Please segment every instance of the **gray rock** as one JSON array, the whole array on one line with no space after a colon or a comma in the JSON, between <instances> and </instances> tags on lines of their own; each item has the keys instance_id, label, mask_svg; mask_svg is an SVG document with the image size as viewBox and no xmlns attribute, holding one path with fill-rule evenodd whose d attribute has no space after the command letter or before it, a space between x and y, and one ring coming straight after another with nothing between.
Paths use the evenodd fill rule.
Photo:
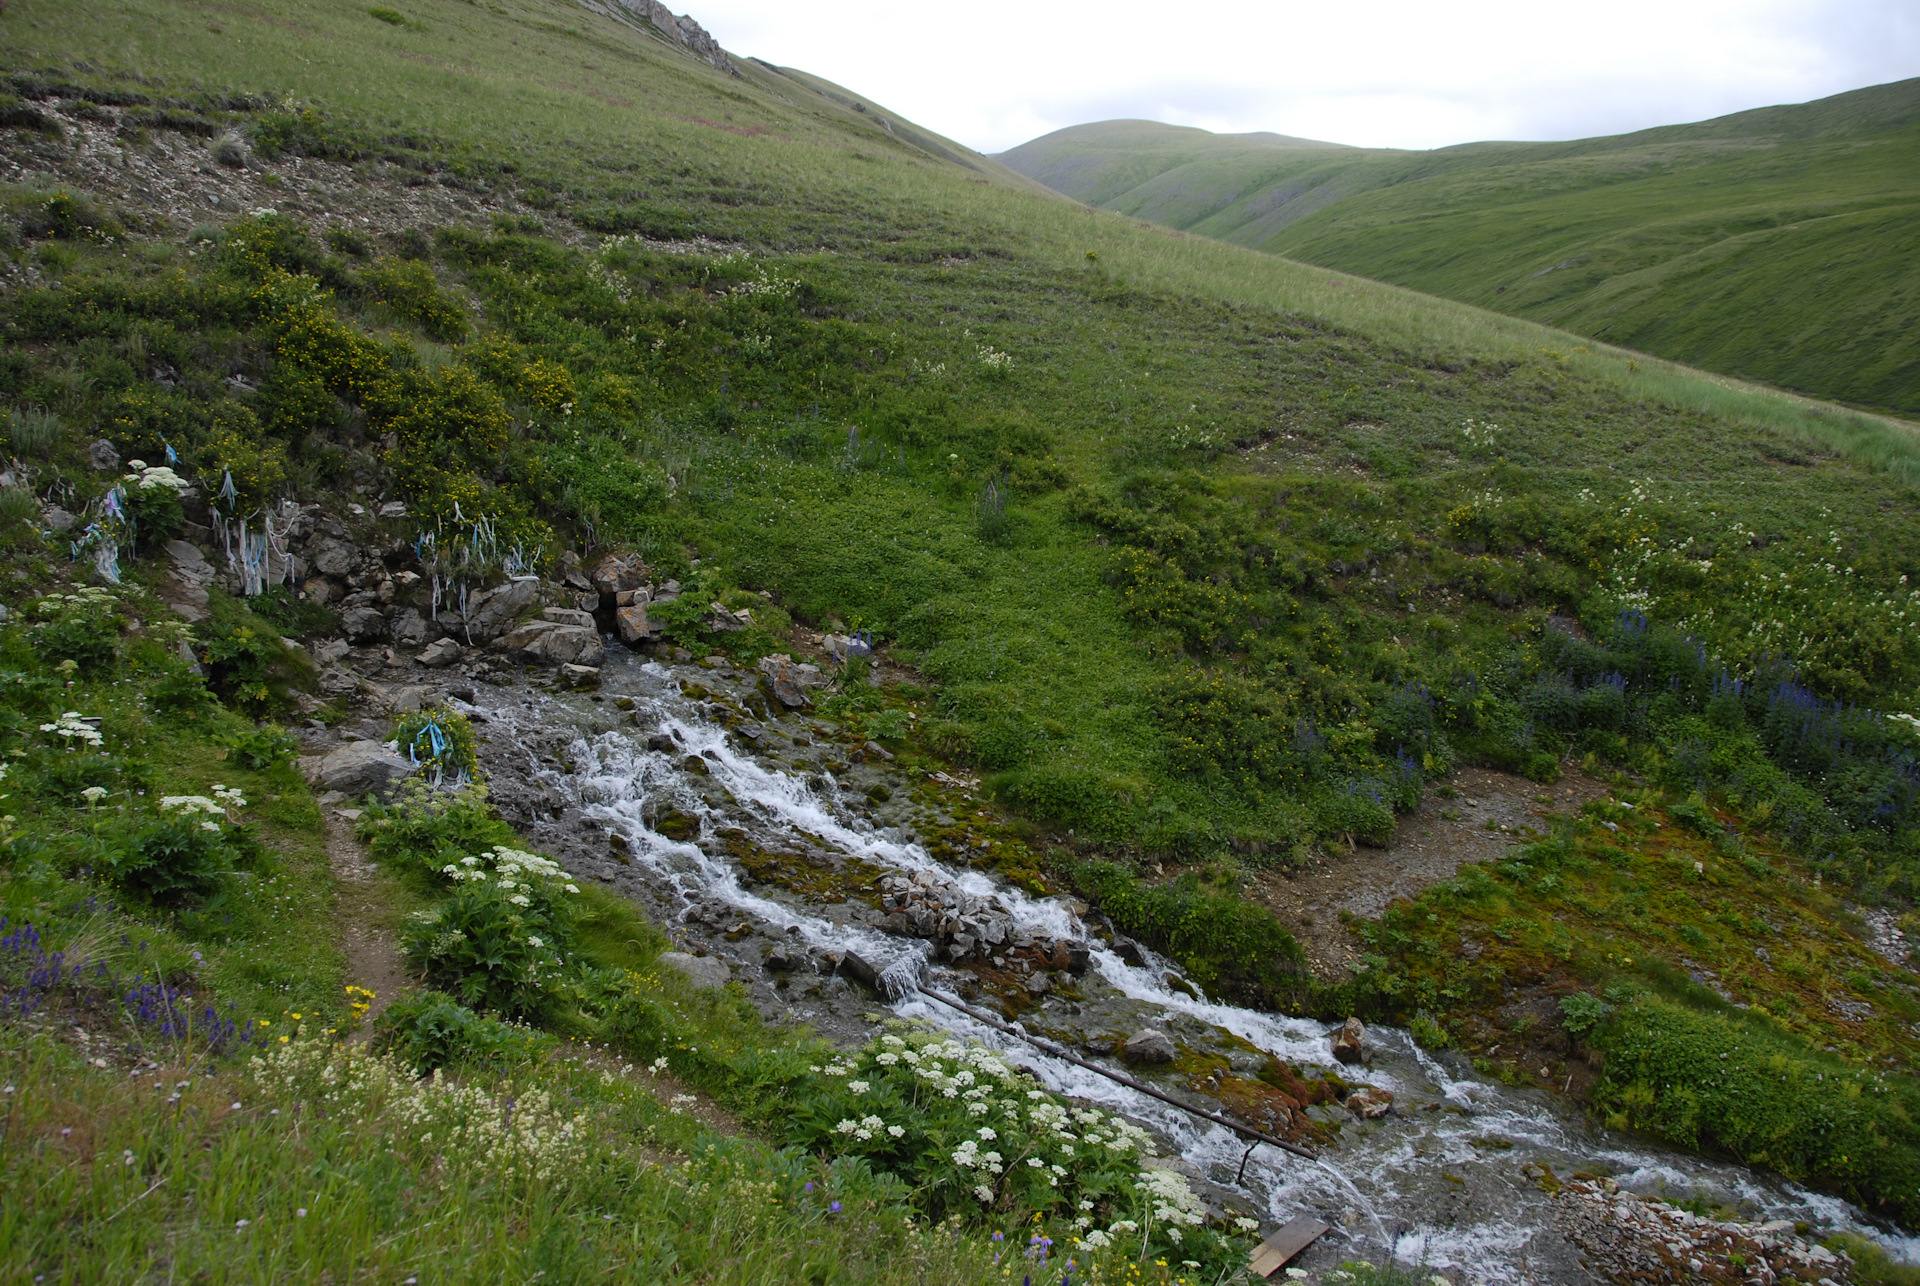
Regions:
<instances>
[{"instance_id":1,"label":"gray rock","mask_svg":"<svg viewBox=\"0 0 1920 1286\"><path fill-rule=\"evenodd\" d=\"M381 505L378 511L378 518L386 520L405 518L408 514L407 506L401 501L388 501Z\"/></svg>"},{"instance_id":2,"label":"gray rock","mask_svg":"<svg viewBox=\"0 0 1920 1286\"><path fill-rule=\"evenodd\" d=\"M811 704L805 690L821 682L820 670L809 664L796 664L788 654L775 654L760 659L759 670L763 684L780 704L789 709L799 709Z\"/></svg>"},{"instance_id":3,"label":"gray rock","mask_svg":"<svg viewBox=\"0 0 1920 1286\"><path fill-rule=\"evenodd\" d=\"M317 644L311 649L314 660L321 665L331 665L343 660L348 654L350 645L343 639L330 639Z\"/></svg>"},{"instance_id":4,"label":"gray rock","mask_svg":"<svg viewBox=\"0 0 1920 1286\"><path fill-rule=\"evenodd\" d=\"M320 606L324 606L340 597L340 592L337 586L323 576L313 576L301 584L301 592L309 600Z\"/></svg>"},{"instance_id":5,"label":"gray rock","mask_svg":"<svg viewBox=\"0 0 1920 1286\"><path fill-rule=\"evenodd\" d=\"M578 690L597 688L601 681L601 670L595 667L575 664L563 664L558 669L556 677L563 686Z\"/></svg>"},{"instance_id":6,"label":"gray rock","mask_svg":"<svg viewBox=\"0 0 1920 1286\"><path fill-rule=\"evenodd\" d=\"M399 685L389 688L381 689L369 684L381 704L394 713L408 713L439 704L444 697L439 689L424 685Z\"/></svg>"},{"instance_id":7,"label":"gray rock","mask_svg":"<svg viewBox=\"0 0 1920 1286\"><path fill-rule=\"evenodd\" d=\"M773 972L791 972L800 966L802 959L793 949L783 945L777 945L768 953L763 962L766 969Z\"/></svg>"},{"instance_id":8,"label":"gray rock","mask_svg":"<svg viewBox=\"0 0 1920 1286\"><path fill-rule=\"evenodd\" d=\"M111 442L105 439L99 439L90 444L88 451L89 464L94 470L104 472L117 470L120 466L120 455Z\"/></svg>"},{"instance_id":9,"label":"gray rock","mask_svg":"<svg viewBox=\"0 0 1920 1286\"><path fill-rule=\"evenodd\" d=\"M537 578L526 577L512 580L500 586L472 595L469 600L465 631L473 643L485 643L497 638L508 631L522 614L540 602L540 584Z\"/></svg>"},{"instance_id":10,"label":"gray rock","mask_svg":"<svg viewBox=\"0 0 1920 1286\"><path fill-rule=\"evenodd\" d=\"M546 607L541 614L541 618L546 621L562 624L574 625L586 628L597 628L593 617L588 611L557 607Z\"/></svg>"},{"instance_id":11,"label":"gray rock","mask_svg":"<svg viewBox=\"0 0 1920 1286\"><path fill-rule=\"evenodd\" d=\"M1351 1017L1331 1035L1331 1051L1336 1060L1343 1064L1352 1065L1366 1062L1371 1052L1371 1044L1363 1023L1356 1017Z\"/></svg>"},{"instance_id":12,"label":"gray rock","mask_svg":"<svg viewBox=\"0 0 1920 1286\"><path fill-rule=\"evenodd\" d=\"M708 613L702 622L711 632L722 633L745 631L748 621L741 618L718 602L712 602Z\"/></svg>"},{"instance_id":13,"label":"gray rock","mask_svg":"<svg viewBox=\"0 0 1920 1286\"><path fill-rule=\"evenodd\" d=\"M57 533L63 533L71 529L77 520L73 514L55 504L42 504L42 520L49 529Z\"/></svg>"},{"instance_id":14,"label":"gray rock","mask_svg":"<svg viewBox=\"0 0 1920 1286\"><path fill-rule=\"evenodd\" d=\"M351 545L338 539L325 539L308 547L307 557L314 570L325 576L338 578L347 576L358 560L358 551Z\"/></svg>"},{"instance_id":15,"label":"gray rock","mask_svg":"<svg viewBox=\"0 0 1920 1286\"><path fill-rule=\"evenodd\" d=\"M1112 944L1115 954L1127 965L1137 967L1145 967L1145 956L1138 944L1126 937L1115 937Z\"/></svg>"},{"instance_id":16,"label":"gray rock","mask_svg":"<svg viewBox=\"0 0 1920 1286\"><path fill-rule=\"evenodd\" d=\"M395 612L391 622L391 636L395 644L409 648L422 646L429 636L430 626L417 610L409 607Z\"/></svg>"},{"instance_id":17,"label":"gray rock","mask_svg":"<svg viewBox=\"0 0 1920 1286\"><path fill-rule=\"evenodd\" d=\"M348 797L357 797L370 792L383 793L396 782L413 774L417 770L408 759L389 750L382 743L364 741L347 744L325 755L313 768L309 781L322 790L337 791Z\"/></svg>"},{"instance_id":18,"label":"gray rock","mask_svg":"<svg viewBox=\"0 0 1920 1286\"><path fill-rule=\"evenodd\" d=\"M1177 1057L1177 1049L1170 1037L1157 1029L1144 1029L1127 1040L1123 1046L1121 1053L1123 1060L1131 1064L1154 1065L1170 1063Z\"/></svg>"},{"instance_id":19,"label":"gray rock","mask_svg":"<svg viewBox=\"0 0 1920 1286\"><path fill-rule=\"evenodd\" d=\"M665 952L658 957L659 962L680 972L699 989L718 989L725 986L731 977L730 971L725 963L712 956L700 957L681 952Z\"/></svg>"},{"instance_id":20,"label":"gray rock","mask_svg":"<svg viewBox=\"0 0 1920 1286\"><path fill-rule=\"evenodd\" d=\"M430 668L439 668L456 662L464 652L458 642L451 638L441 638L428 645L417 659L419 663Z\"/></svg>"},{"instance_id":21,"label":"gray rock","mask_svg":"<svg viewBox=\"0 0 1920 1286\"><path fill-rule=\"evenodd\" d=\"M341 615L342 628L352 642L362 644L377 642L388 636L388 619L374 606L358 606L346 610Z\"/></svg>"},{"instance_id":22,"label":"gray rock","mask_svg":"<svg viewBox=\"0 0 1920 1286\"><path fill-rule=\"evenodd\" d=\"M865 987L876 992L880 991L880 970L857 953L849 951L842 959L839 968L840 972Z\"/></svg>"},{"instance_id":23,"label":"gray rock","mask_svg":"<svg viewBox=\"0 0 1920 1286\"><path fill-rule=\"evenodd\" d=\"M598 666L604 658L604 646L596 629L541 620L530 622L515 629L502 640L508 649L522 654L533 661L556 665Z\"/></svg>"}]
</instances>

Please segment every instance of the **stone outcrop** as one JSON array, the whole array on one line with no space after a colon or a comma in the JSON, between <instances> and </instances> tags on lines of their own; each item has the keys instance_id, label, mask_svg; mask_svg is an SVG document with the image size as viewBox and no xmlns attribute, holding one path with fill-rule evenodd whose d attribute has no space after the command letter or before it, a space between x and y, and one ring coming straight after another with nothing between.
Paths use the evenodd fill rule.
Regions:
<instances>
[{"instance_id":1,"label":"stone outcrop","mask_svg":"<svg viewBox=\"0 0 1920 1286\"><path fill-rule=\"evenodd\" d=\"M519 617L540 602L540 583L536 577L524 577L510 580L500 586L470 595L464 631L476 645L490 642L508 631Z\"/></svg>"},{"instance_id":2,"label":"stone outcrop","mask_svg":"<svg viewBox=\"0 0 1920 1286\"><path fill-rule=\"evenodd\" d=\"M616 596L623 592L635 591L646 585L651 575L651 569L639 555L631 553L611 553L600 559L593 568L589 579L590 587L604 596Z\"/></svg>"},{"instance_id":3,"label":"stone outcrop","mask_svg":"<svg viewBox=\"0 0 1920 1286\"><path fill-rule=\"evenodd\" d=\"M675 15L658 0L607 0L628 17L649 25L663 36L719 70L739 75L730 58L714 38L689 15Z\"/></svg>"},{"instance_id":4,"label":"stone outcrop","mask_svg":"<svg viewBox=\"0 0 1920 1286\"><path fill-rule=\"evenodd\" d=\"M418 658L420 664L429 668L439 668L453 663L460 658L464 650L455 639L443 637L428 645Z\"/></svg>"},{"instance_id":5,"label":"stone outcrop","mask_svg":"<svg viewBox=\"0 0 1920 1286\"><path fill-rule=\"evenodd\" d=\"M520 625L506 635L502 642L506 649L519 654L536 663L598 667L604 658L604 647L594 626L540 619Z\"/></svg>"}]
</instances>

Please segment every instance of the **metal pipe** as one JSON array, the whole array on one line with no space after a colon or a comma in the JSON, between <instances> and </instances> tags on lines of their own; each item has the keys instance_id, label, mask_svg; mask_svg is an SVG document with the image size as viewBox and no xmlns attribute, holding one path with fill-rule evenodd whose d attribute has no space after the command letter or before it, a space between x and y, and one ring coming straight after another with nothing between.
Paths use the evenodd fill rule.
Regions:
<instances>
[{"instance_id":1,"label":"metal pipe","mask_svg":"<svg viewBox=\"0 0 1920 1286\"><path fill-rule=\"evenodd\" d=\"M1025 1041L1051 1056L1061 1059L1230 1130L1255 1144L1265 1143L1311 1161L1318 1161L1317 1155L1308 1149L1182 1101L1126 1074L1109 1069L1077 1056L1051 1040L1028 1033L1021 1027L1003 1022L997 1017L954 998L916 985L915 991L961 1012L997 1030ZM1244 1173L1245 1161L1244 1157L1240 1172Z\"/></svg>"}]
</instances>

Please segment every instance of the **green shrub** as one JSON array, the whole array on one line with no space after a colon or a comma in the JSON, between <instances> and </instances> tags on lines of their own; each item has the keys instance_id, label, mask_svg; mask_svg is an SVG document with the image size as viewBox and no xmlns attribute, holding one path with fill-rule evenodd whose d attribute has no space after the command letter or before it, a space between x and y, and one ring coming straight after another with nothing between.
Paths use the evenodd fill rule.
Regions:
<instances>
[{"instance_id":1,"label":"green shrub","mask_svg":"<svg viewBox=\"0 0 1920 1286\"><path fill-rule=\"evenodd\" d=\"M403 934L402 947L422 969L428 982L471 1004L513 1017L544 1011L569 972L564 953L571 940L575 914L569 900L579 894L556 863L526 852L497 845L486 859L473 854L446 866L444 873L458 885L454 893L431 910L417 913Z\"/></svg>"},{"instance_id":2,"label":"green shrub","mask_svg":"<svg viewBox=\"0 0 1920 1286\"><path fill-rule=\"evenodd\" d=\"M1306 982L1305 957L1296 940L1263 908L1239 898L1209 890L1191 872L1161 885L1148 885L1128 868L1113 862L1077 862L1071 869L1072 882L1122 930L1167 953L1185 967L1197 983L1212 992L1269 1008L1300 991Z\"/></svg>"},{"instance_id":3,"label":"green shrub","mask_svg":"<svg viewBox=\"0 0 1920 1286\"><path fill-rule=\"evenodd\" d=\"M8 438L13 451L20 459L31 460L43 455L58 441L62 426L56 416L42 409L31 408L25 410L15 409L9 411L7 419Z\"/></svg>"},{"instance_id":4,"label":"green shrub","mask_svg":"<svg viewBox=\"0 0 1920 1286\"><path fill-rule=\"evenodd\" d=\"M436 886L445 883L445 867L517 839L514 830L492 814L484 784L472 783L453 791L441 791L416 776L402 783L387 803L372 805L360 823L359 833L376 859L396 869L431 876Z\"/></svg>"},{"instance_id":5,"label":"green shrub","mask_svg":"<svg viewBox=\"0 0 1920 1286\"><path fill-rule=\"evenodd\" d=\"M1562 1025L1568 1033L1576 1038L1583 1038L1612 1012L1611 1006L1589 993L1580 992L1561 998L1559 1005L1562 1016Z\"/></svg>"},{"instance_id":6,"label":"green shrub","mask_svg":"<svg viewBox=\"0 0 1920 1286\"><path fill-rule=\"evenodd\" d=\"M1446 1048L1451 1042L1450 1036L1436 1018L1425 1010L1420 1010L1408 1022L1407 1026L1410 1036L1424 1049L1437 1050Z\"/></svg>"},{"instance_id":7,"label":"green shrub","mask_svg":"<svg viewBox=\"0 0 1920 1286\"><path fill-rule=\"evenodd\" d=\"M1605 1073L1592 1101L1612 1127L1641 1130L1693 1150L1721 1153L1841 1195L1910 1229L1920 1222L1920 1088L1911 1077L1847 1067L1730 1018L1692 1011L1642 995L1600 1029L1593 1041L1606 1053Z\"/></svg>"},{"instance_id":8,"label":"green shrub","mask_svg":"<svg viewBox=\"0 0 1920 1286\"><path fill-rule=\"evenodd\" d=\"M290 707L293 692L311 685L314 667L304 650L288 646L280 634L236 600L217 591L212 594L209 618L197 627L203 642L203 659L208 669L208 686L233 708L258 717Z\"/></svg>"},{"instance_id":9,"label":"green shrub","mask_svg":"<svg viewBox=\"0 0 1920 1286\"><path fill-rule=\"evenodd\" d=\"M408 260L383 262L366 271L365 282L369 293L399 316L417 325L432 339L449 344L465 338L469 330L469 322L462 304L442 293L432 271L425 263Z\"/></svg>"},{"instance_id":10,"label":"green shrub","mask_svg":"<svg viewBox=\"0 0 1920 1286\"><path fill-rule=\"evenodd\" d=\"M376 1023L373 1044L376 1051L393 1055L421 1075L443 1068L482 1068L497 1074L537 1060L556 1045L554 1038L531 1029L480 1015L442 992L414 991L392 1002Z\"/></svg>"},{"instance_id":11,"label":"green shrub","mask_svg":"<svg viewBox=\"0 0 1920 1286\"><path fill-rule=\"evenodd\" d=\"M120 604L115 595L104 588L75 586L76 593L48 596L35 604L36 622L27 629L27 639L36 654L50 666L71 661L83 674L96 675L108 669L115 660L121 627Z\"/></svg>"},{"instance_id":12,"label":"green shrub","mask_svg":"<svg viewBox=\"0 0 1920 1286\"><path fill-rule=\"evenodd\" d=\"M133 825L107 841L106 873L120 887L160 905L209 896L234 867L236 858L250 852L251 845L243 831L227 820L228 808L246 805L239 792L216 787L217 798L198 796L171 796L161 800L161 816Z\"/></svg>"},{"instance_id":13,"label":"green shrub","mask_svg":"<svg viewBox=\"0 0 1920 1286\"><path fill-rule=\"evenodd\" d=\"M253 771L263 770L278 762L290 761L298 757L301 746L299 739L278 726L267 725L237 734L225 739L237 763Z\"/></svg>"}]
</instances>

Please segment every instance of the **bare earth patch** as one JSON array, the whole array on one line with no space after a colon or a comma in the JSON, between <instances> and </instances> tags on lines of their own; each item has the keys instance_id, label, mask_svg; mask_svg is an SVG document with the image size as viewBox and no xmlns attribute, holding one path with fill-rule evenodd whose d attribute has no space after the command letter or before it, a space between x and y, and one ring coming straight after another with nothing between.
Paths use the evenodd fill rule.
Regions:
<instances>
[{"instance_id":1,"label":"bare earth patch","mask_svg":"<svg viewBox=\"0 0 1920 1286\"><path fill-rule=\"evenodd\" d=\"M378 872L353 834L350 822L331 808L323 807L327 855L336 880L335 912L341 946L346 956L348 983L375 993L355 1039L367 1040L375 1019L403 990L417 983L407 970L390 922L392 911L378 884Z\"/></svg>"},{"instance_id":2,"label":"bare earth patch","mask_svg":"<svg viewBox=\"0 0 1920 1286\"><path fill-rule=\"evenodd\" d=\"M1547 818L1572 814L1588 801L1609 795L1609 785L1574 768L1551 786L1492 769L1463 768L1442 784L1456 794L1445 799L1438 789L1430 790L1419 809L1401 819L1386 849L1360 848L1295 871L1265 873L1250 883L1250 895L1268 907L1298 939L1317 978L1342 979L1360 959L1363 944L1347 922L1377 917L1396 899L1416 897L1422 890L1451 878L1462 864L1497 859L1509 846L1541 834Z\"/></svg>"}]
</instances>

